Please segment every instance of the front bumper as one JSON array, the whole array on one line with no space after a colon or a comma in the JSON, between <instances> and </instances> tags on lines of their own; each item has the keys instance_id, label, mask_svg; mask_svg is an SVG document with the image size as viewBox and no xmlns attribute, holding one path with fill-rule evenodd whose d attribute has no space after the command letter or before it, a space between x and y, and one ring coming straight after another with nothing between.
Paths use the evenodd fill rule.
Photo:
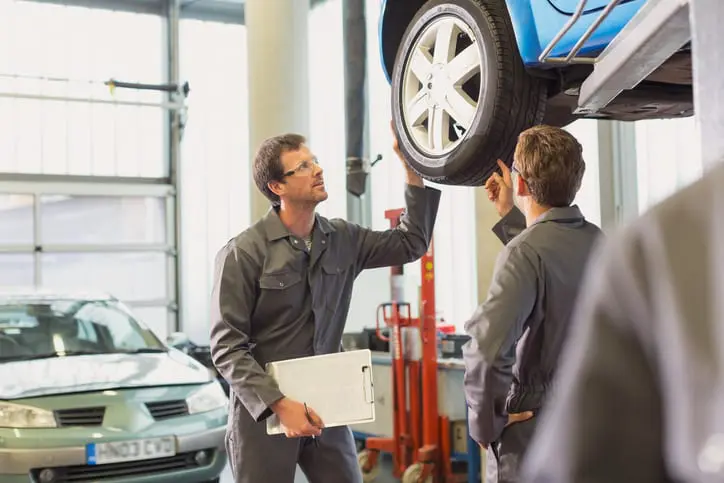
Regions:
<instances>
[{"instance_id":1,"label":"front bumper","mask_svg":"<svg viewBox=\"0 0 724 483\"><path fill-rule=\"evenodd\" d=\"M225 427L219 427L198 433L177 436L177 453L175 457L115 464L92 466L86 464L86 448L82 446L59 448L33 449L14 449L0 448L0 483L28 482L28 478L35 479L42 469L53 469L59 476L70 472L74 475L87 475L88 480L97 478L99 473L113 477L113 482L126 482L143 483L148 482L161 483L170 482L177 483L196 482L215 478L223 469L227 461L224 442ZM208 458L203 464L197 464L195 454L206 449ZM57 481L64 481L62 477Z\"/></svg>"}]
</instances>

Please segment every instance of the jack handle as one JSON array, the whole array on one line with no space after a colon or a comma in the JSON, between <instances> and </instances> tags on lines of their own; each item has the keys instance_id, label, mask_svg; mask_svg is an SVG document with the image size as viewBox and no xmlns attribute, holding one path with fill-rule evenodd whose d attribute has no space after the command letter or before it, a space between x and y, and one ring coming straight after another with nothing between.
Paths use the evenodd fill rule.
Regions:
<instances>
[{"instance_id":1,"label":"jack handle","mask_svg":"<svg viewBox=\"0 0 724 483\"><path fill-rule=\"evenodd\" d=\"M386 322L385 312L386 307L392 307L393 309L393 320L397 322L397 324L393 323L392 325L399 325L399 306L406 306L409 315L410 312L410 303L405 303L387 302L379 305L377 310L376 323L376 334L378 338L384 342L389 342L390 338L381 334L380 319L385 320L385 325L391 325Z\"/></svg>"}]
</instances>

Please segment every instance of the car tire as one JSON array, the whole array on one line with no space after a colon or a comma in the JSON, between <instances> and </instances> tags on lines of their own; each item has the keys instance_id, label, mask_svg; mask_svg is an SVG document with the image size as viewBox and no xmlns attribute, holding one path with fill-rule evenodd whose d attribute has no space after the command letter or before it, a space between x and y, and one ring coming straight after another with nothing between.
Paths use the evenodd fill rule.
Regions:
<instances>
[{"instance_id":1,"label":"car tire","mask_svg":"<svg viewBox=\"0 0 724 483\"><path fill-rule=\"evenodd\" d=\"M400 147L410 167L425 179L441 184L477 186L482 185L496 168L498 158L510 165L518 135L524 130L542 122L546 105L546 81L528 75L519 54L513 29L504 0L430 0L422 6L407 27L398 50L391 80L393 126ZM438 42L442 47L436 56L433 46Z\"/></svg>"}]
</instances>

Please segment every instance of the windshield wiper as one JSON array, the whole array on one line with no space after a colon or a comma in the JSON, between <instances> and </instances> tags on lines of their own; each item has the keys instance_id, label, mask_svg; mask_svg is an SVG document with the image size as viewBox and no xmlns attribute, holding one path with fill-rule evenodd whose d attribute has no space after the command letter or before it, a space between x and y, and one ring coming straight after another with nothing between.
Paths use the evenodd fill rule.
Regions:
<instances>
[{"instance_id":1,"label":"windshield wiper","mask_svg":"<svg viewBox=\"0 0 724 483\"><path fill-rule=\"evenodd\" d=\"M0 362L24 361L51 358L56 358L69 356L92 355L97 355L104 354L104 352L94 351L87 351L79 350L77 351L69 351L35 354L30 354L7 357L0 357Z\"/></svg>"},{"instance_id":2,"label":"windshield wiper","mask_svg":"<svg viewBox=\"0 0 724 483\"><path fill-rule=\"evenodd\" d=\"M155 353L163 353L168 352L162 348L154 348L146 347L148 348L143 348L128 350L124 350L114 351L114 353L131 354Z\"/></svg>"},{"instance_id":3,"label":"windshield wiper","mask_svg":"<svg viewBox=\"0 0 724 483\"><path fill-rule=\"evenodd\" d=\"M38 354L30 354L7 357L0 356L0 362L26 361L50 358L57 358L69 356L116 354L132 354L155 353L163 353L167 352L164 348L140 348L130 350L96 351L81 350L57 352Z\"/></svg>"}]
</instances>

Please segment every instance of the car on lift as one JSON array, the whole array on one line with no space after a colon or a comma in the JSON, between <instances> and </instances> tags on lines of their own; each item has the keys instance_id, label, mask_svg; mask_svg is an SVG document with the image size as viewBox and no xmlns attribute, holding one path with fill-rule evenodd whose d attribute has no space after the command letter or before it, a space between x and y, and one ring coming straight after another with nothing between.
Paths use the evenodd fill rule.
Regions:
<instances>
[{"instance_id":1,"label":"car on lift","mask_svg":"<svg viewBox=\"0 0 724 483\"><path fill-rule=\"evenodd\" d=\"M0 483L28 482L53 483L109 479L120 483L169 482L178 483L217 482L227 463L224 438L228 415L228 398L212 371L188 355L164 344L118 300L107 295L67 294L15 290L0 294Z\"/></svg>"},{"instance_id":2,"label":"car on lift","mask_svg":"<svg viewBox=\"0 0 724 483\"><path fill-rule=\"evenodd\" d=\"M383 0L379 27L382 67L391 85L393 127L411 167L428 180L442 184L480 186L491 175L500 158L510 166L518 134L529 127L542 123L562 127L580 118L588 118L631 121L692 116L693 105L690 44L686 45L633 89L625 90L604 108L593 112L577 110L580 87L593 70L594 61L645 4L644 0ZM584 38L590 26L592 34Z\"/></svg>"}]
</instances>

